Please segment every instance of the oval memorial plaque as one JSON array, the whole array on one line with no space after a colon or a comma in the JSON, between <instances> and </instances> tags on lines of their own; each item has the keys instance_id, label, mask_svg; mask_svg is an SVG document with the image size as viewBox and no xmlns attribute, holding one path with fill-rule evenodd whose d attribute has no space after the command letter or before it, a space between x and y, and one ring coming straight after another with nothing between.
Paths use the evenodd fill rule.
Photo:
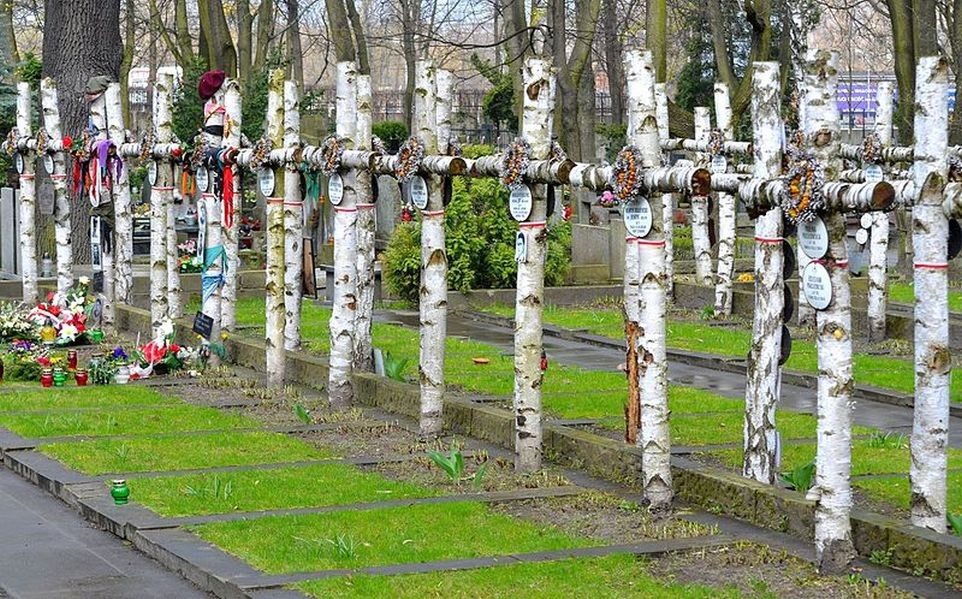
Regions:
<instances>
[{"instance_id":1,"label":"oval memorial plaque","mask_svg":"<svg viewBox=\"0 0 962 599\"><path fill-rule=\"evenodd\" d=\"M148 181L151 186L155 186L157 181L158 171L158 166L156 161L151 161L148 166L147 174L148 176Z\"/></svg>"},{"instance_id":2,"label":"oval memorial plaque","mask_svg":"<svg viewBox=\"0 0 962 599\"><path fill-rule=\"evenodd\" d=\"M811 222L798 222L797 233L798 242L805 255L814 260L821 259L827 253L829 241L828 232L823 220L819 217L815 217Z\"/></svg>"},{"instance_id":3,"label":"oval memorial plaque","mask_svg":"<svg viewBox=\"0 0 962 599\"><path fill-rule=\"evenodd\" d=\"M53 156L50 154L45 154L43 160L45 171L49 174L53 174L55 169L55 164Z\"/></svg>"},{"instance_id":4,"label":"oval memorial plaque","mask_svg":"<svg viewBox=\"0 0 962 599\"><path fill-rule=\"evenodd\" d=\"M864 174L865 182L868 183L879 182L883 180L883 171L881 166L877 164L870 164L864 168Z\"/></svg>"},{"instance_id":5,"label":"oval memorial plaque","mask_svg":"<svg viewBox=\"0 0 962 599\"><path fill-rule=\"evenodd\" d=\"M805 298L812 307L818 310L822 310L826 308L830 305L832 298L832 285L828 271L821 263L813 262L807 265L803 273L802 280Z\"/></svg>"},{"instance_id":6,"label":"oval memorial plaque","mask_svg":"<svg viewBox=\"0 0 962 599\"><path fill-rule=\"evenodd\" d=\"M18 174L23 174L25 165L23 155L19 152L14 155L14 162L15 168Z\"/></svg>"},{"instance_id":7,"label":"oval memorial plaque","mask_svg":"<svg viewBox=\"0 0 962 599\"><path fill-rule=\"evenodd\" d=\"M710 168L712 173L726 173L728 165L727 165L727 158L723 155L715 155L711 160L711 164Z\"/></svg>"},{"instance_id":8,"label":"oval memorial plaque","mask_svg":"<svg viewBox=\"0 0 962 599\"><path fill-rule=\"evenodd\" d=\"M416 176L411 179L409 186L410 198L413 205L420 210L425 210L428 205L428 189L427 184L424 178L420 176Z\"/></svg>"},{"instance_id":9,"label":"oval memorial plaque","mask_svg":"<svg viewBox=\"0 0 962 599\"><path fill-rule=\"evenodd\" d=\"M195 173L195 177L197 188L199 192L204 193L208 191L210 180L209 174L208 170L204 167L199 167Z\"/></svg>"},{"instance_id":10,"label":"oval memorial plaque","mask_svg":"<svg viewBox=\"0 0 962 599\"><path fill-rule=\"evenodd\" d=\"M203 262L205 258L206 242L207 211L206 202L199 202L197 208L198 223L197 246L197 257Z\"/></svg>"},{"instance_id":11,"label":"oval memorial plaque","mask_svg":"<svg viewBox=\"0 0 962 599\"><path fill-rule=\"evenodd\" d=\"M263 196L269 197L273 194L275 187L275 177L273 169L268 167L259 169L258 174L258 186Z\"/></svg>"},{"instance_id":12,"label":"oval memorial plaque","mask_svg":"<svg viewBox=\"0 0 962 599\"><path fill-rule=\"evenodd\" d=\"M512 190L509 199L509 209L512 216L516 221L524 221L530 216L532 208L532 197L530 187L523 185L516 189Z\"/></svg>"},{"instance_id":13,"label":"oval memorial plaque","mask_svg":"<svg viewBox=\"0 0 962 599\"><path fill-rule=\"evenodd\" d=\"M858 228L855 233L855 238L856 242L860 245L865 245L869 240L869 233L868 229L864 228Z\"/></svg>"},{"instance_id":14,"label":"oval memorial plaque","mask_svg":"<svg viewBox=\"0 0 962 599\"><path fill-rule=\"evenodd\" d=\"M874 215L871 213L864 213L860 218L860 226L863 228L868 229L872 227L874 219Z\"/></svg>"},{"instance_id":15,"label":"oval memorial plaque","mask_svg":"<svg viewBox=\"0 0 962 599\"><path fill-rule=\"evenodd\" d=\"M335 173L329 178L328 193L331 203L336 206L342 202L344 189L343 186L343 181L340 175Z\"/></svg>"},{"instance_id":16,"label":"oval memorial plaque","mask_svg":"<svg viewBox=\"0 0 962 599\"><path fill-rule=\"evenodd\" d=\"M651 230L652 226L652 213L649 201L644 198L637 198L624 205L623 214L625 228L630 235L640 238L647 236Z\"/></svg>"}]
</instances>

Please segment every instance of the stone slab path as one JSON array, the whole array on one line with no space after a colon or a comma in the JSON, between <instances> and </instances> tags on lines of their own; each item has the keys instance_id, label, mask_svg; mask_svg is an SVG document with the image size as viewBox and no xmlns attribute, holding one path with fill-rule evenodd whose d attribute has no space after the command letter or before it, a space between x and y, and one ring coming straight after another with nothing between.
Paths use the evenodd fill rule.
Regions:
<instances>
[{"instance_id":1,"label":"stone slab path","mask_svg":"<svg viewBox=\"0 0 962 599\"><path fill-rule=\"evenodd\" d=\"M550 361L578 366L587 370L614 371L624 360L624 351L545 335L544 346ZM723 396L743 399L745 379L741 374L675 362L669 362L669 380L675 383L711 391ZM854 422L857 424L910 435L912 430L912 409L866 400L855 401ZM508 354L513 353L513 330L490 322L481 322L453 313L448 313L447 334L451 336L461 336L498 347ZM780 407L788 410L814 414L816 407L816 393L814 389L783 383ZM418 313L406 311L380 311L377 316L379 321L399 323L416 329L418 325ZM950 417L949 443L951 447L962 447L962 418Z\"/></svg>"},{"instance_id":2,"label":"stone slab path","mask_svg":"<svg viewBox=\"0 0 962 599\"><path fill-rule=\"evenodd\" d=\"M88 599L131 597L147 599L188 599L210 597L187 581L108 533L91 527L74 510L5 468L0 469L0 597L31 599L83 598Z\"/></svg>"}]
</instances>

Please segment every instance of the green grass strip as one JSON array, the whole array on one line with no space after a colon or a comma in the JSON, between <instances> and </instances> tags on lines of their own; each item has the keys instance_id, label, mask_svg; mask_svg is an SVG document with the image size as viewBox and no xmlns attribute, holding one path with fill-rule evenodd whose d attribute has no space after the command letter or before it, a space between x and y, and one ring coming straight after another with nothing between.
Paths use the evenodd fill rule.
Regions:
<instances>
[{"instance_id":1,"label":"green grass strip","mask_svg":"<svg viewBox=\"0 0 962 599\"><path fill-rule=\"evenodd\" d=\"M887 502L904 509L908 510L910 506L911 489L909 479L905 477L896 478L887 478L854 480L853 485L863 491L871 498ZM948 512L952 514L962 514L962 473L948 473L947 482L948 486L947 501Z\"/></svg>"},{"instance_id":2,"label":"green grass strip","mask_svg":"<svg viewBox=\"0 0 962 599\"><path fill-rule=\"evenodd\" d=\"M540 526L496 513L481 503L462 502L433 505L415 505L390 509L291 516L275 516L249 520L212 523L192 528L199 536L248 562L257 569L273 574L340 568L353 568L499 555L547 550L555 550L597 545L595 541L573 537L548 526Z\"/></svg>"},{"instance_id":3,"label":"green grass strip","mask_svg":"<svg viewBox=\"0 0 962 599\"><path fill-rule=\"evenodd\" d=\"M244 416L226 413L213 408L187 405L175 405L164 408L157 408L79 412L68 412L20 413L0 414L0 425L28 438L77 435L96 436L130 434L146 434L239 428L258 428L258 423Z\"/></svg>"},{"instance_id":4,"label":"green grass strip","mask_svg":"<svg viewBox=\"0 0 962 599\"><path fill-rule=\"evenodd\" d=\"M314 448L303 441L278 433L249 432L245 433L220 433L192 436L182 435L124 440L94 440L58 443L40 446L40 451L63 462L68 466L88 474L100 474L114 472L132 472L159 471L282 462L309 459L326 459L337 457L331 452Z\"/></svg>"},{"instance_id":5,"label":"green grass strip","mask_svg":"<svg viewBox=\"0 0 962 599\"><path fill-rule=\"evenodd\" d=\"M852 452L852 476L876 474L895 474L908 473L911 461L910 451L908 447L871 447L869 440L853 441ZM789 471L809 462L815 458L816 448L815 444L783 444L782 450L781 472ZM741 468L743 459L742 450L715 451L710 454L718 457L727 465L733 468ZM962 468L962 450L949 449L949 468Z\"/></svg>"},{"instance_id":6,"label":"green grass strip","mask_svg":"<svg viewBox=\"0 0 962 599\"><path fill-rule=\"evenodd\" d=\"M734 588L717 589L699 585L662 582L652 577L642 561L630 555L615 555L597 558L566 559L550 562L514 564L482 569L392 576L355 575L299 583L294 587L314 597L341 597L345 598L392 597L399 599L422 599L426 597L513 599L524 596L557 599L585 597L680 599L736 598L742 595Z\"/></svg>"},{"instance_id":7,"label":"green grass strip","mask_svg":"<svg viewBox=\"0 0 962 599\"><path fill-rule=\"evenodd\" d=\"M440 491L406 483L390 481L377 474L342 464L316 464L300 467L215 473L153 478L135 478L129 481L133 497L140 503L164 516L173 517L288 508L314 507L383 501L395 499L428 497L441 494Z\"/></svg>"},{"instance_id":8,"label":"green grass strip","mask_svg":"<svg viewBox=\"0 0 962 599\"><path fill-rule=\"evenodd\" d=\"M112 408L133 405L166 405L182 403L180 400L165 396L150 388L136 385L120 385L50 388L46 389L36 385L25 386L6 383L0 386L0 411L84 408Z\"/></svg>"}]
</instances>

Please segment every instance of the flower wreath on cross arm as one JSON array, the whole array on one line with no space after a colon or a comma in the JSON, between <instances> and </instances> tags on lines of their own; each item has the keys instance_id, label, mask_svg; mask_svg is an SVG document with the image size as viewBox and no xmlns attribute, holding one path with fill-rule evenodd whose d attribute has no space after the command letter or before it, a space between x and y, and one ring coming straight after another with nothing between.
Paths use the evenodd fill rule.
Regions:
<instances>
[{"instance_id":1,"label":"flower wreath on cross arm","mask_svg":"<svg viewBox=\"0 0 962 599\"><path fill-rule=\"evenodd\" d=\"M37 143L36 152L37 156L42 156L46 153L49 140L49 136L44 128L40 128L37 133L36 138Z\"/></svg>"},{"instance_id":2,"label":"flower wreath on cross arm","mask_svg":"<svg viewBox=\"0 0 962 599\"><path fill-rule=\"evenodd\" d=\"M614 163L610 183L616 204L626 203L642 191L642 179L640 172L642 161L641 149L633 145L625 145L618 153Z\"/></svg>"},{"instance_id":3,"label":"flower wreath on cross arm","mask_svg":"<svg viewBox=\"0 0 962 599\"><path fill-rule=\"evenodd\" d=\"M257 140L253 147L252 157L249 164L251 169L255 170L265 165L267 162L270 151L274 148L271 140L265 136Z\"/></svg>"},{"instance_id":4,"label":"flower wreath on cross arm","mask_svg":"<svg viewBox=\"0 0 962 599\"><path fill-rule=\"evenodd\" d=\"M372 150L378 155L383 156L388 154L387 148L385 144L381 138L376 135L372 135Z\"/></svg>"},{"instance_id":5,"label":"flower wreath on cross arm","mask_svg":"<svg viewBox=\"0 0 962 599\"><path fill-rule=\"evenodd\" d=\"M781 194L780 203L786 217L791 223L810 222L816 218L825 205L823 193L824 182L824 168L811 153L804 148L804 135L799 132L794 135L785 152L786 162L786 173L783 178L784 184Z\"/></svg>"},{"instance_id":6,"label":"flower wreath on cross arm","mask_svg":"<svg viewBox=\"0 0 962 599\"><path fill-rule=\"evenodd\" d=\"M863 163L868 164L880 164L882 160L881 152L882 148L881 138L877 133L873 132L865 136L859 151L859 155Z\"/></svg>"},{"instance_id":7,"label":"flower wreath on cross arm","mask_svg":"<svg viewBox=\"0 0 962 599\"><path fill-rule=\"evenodd\" d=\"M709 135L707 150L711 159L721 154L724 148L725 135L723 131L719 129L713 129Z\"/></svg>"},{"instance_id":8,"label":"flower wreath on cross arm","mask_svg":"<svg viewBox=\"0 0 962 599\"><path fill-rule=\"evenodd\" d=\"M529 143L524 139L519 137L512 141L503 153L499 168L498 176L500 180L508 189L513 190L520 188L524 183L523 179L529 165L531 148Z\"/></svg>"},{"instance_id":9,"label":"flower wreath on cross arm","mask_svg":"<svg viewBox=\"0 0 962 599\"><path fill-rule=\"evenodd\" d=\"M72 151L70 152L76 162L82 163L88 161L91 155L92 139L92 135L88 129L84 129L80 136L80 142L72 144Z\"/></svg>"},{"instance_id":10,"label":"flower wreath on cross arm","mask_svg":"<svg viewBox=\"0 0 962 599\"><path fill-rule=\"evenodd\" d=\"M138 157L139 161L143 163L150 159L156 140L152 126L148 124L147 128L141 139L140 147Z\"/></svg>"},{"instance_id":11,"label":"flower wreath on cross arm","mask_svg":"<svg viewBox=\"0 0 962 599\"><path fill-rule=\"evenodd\" d=\"M17 152L17 142L19 138L19 133L18 129L14 127L9 131L3 144L3 148L7 155L11 157Z\"/></svg>"},{"instance_id":12,"label":"flower wreath on cross arm","mask_svg":"<svg viewBox=\"0 0 962 599\"><path fill-rule=\"evenodd\" d=\"M424 145L417 137L412 136L402 144L398 151L397 155L398 159L394 174L398 182L403 184L409 181L417 174L424 156Z\"/></svg>"},{"instance_id":13,"label":"flower wreath on cross arm","mask_svg":"<svg viewBox=\"0 0 962 599\"><path fill-rule=\"evenodd\" d=\"M557 141L553 139L551 143L548 157L550 161L555 162L564 162L568 160L568 156L562 147Z\"/></svg>"},{"instance_id":14,"label":"flower wreath on cross arm","mask_svg":"<svg viewBox=\"0 0 962 599\"><path fill-rule=\"evenodd\" d=\"M335 135L330 135L323 140L320 150L322 162L320 169L326 176L330 177L334 175L340 167L342 156L345 149L344 139L339 138Z\"/></svg>"}]
</instances>

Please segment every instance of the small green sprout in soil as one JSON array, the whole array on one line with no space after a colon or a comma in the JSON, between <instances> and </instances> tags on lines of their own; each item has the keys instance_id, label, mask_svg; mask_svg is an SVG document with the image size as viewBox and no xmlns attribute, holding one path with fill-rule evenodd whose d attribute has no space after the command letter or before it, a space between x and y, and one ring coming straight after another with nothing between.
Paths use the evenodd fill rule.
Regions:
<instances>
[{"instance_id":1,"label":"small green sprout in soil","mask_svg":"<svg viewBox=\"0 0 962 599\"><path fill-rule=\"evenodd\" d=\"M815 474L815 464L813 460L790 471L781 473L779 479L794 490L804 492L808 491L812 486Z\"/></svg>"},{"instance_id":2,"label":"small green sprout in soil","mask_svg":"<svg viewBox=\"0 0 962 599\"><path fill-rule=\"evenodd\" d=\"M401 358L396 356L389 352L385 352L383 360L385 375L389 378L398 381L406 382L406 376L405 372L410 361L408 358Z\"/></svg>"}]
</instances>

